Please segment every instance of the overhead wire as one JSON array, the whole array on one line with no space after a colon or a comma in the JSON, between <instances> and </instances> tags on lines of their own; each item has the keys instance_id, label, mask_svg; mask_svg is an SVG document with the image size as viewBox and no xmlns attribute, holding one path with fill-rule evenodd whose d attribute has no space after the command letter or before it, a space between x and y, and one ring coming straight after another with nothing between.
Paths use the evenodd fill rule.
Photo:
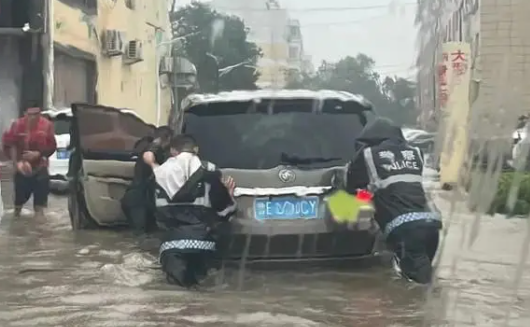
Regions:
<instances>
[{"instance_id":1,"label":"overhead wire","mask_svg":"<svg viewBox=\"0 0 530 327\"><path fill-rule=\"evenodd\" d=\"M215 10L228 11L244 11L267 12L283 10L290 12L294 12L298 13L303 12L312 12L335 11L360 11L364 10L385 9L390 9L395 6L395 7L408 6L416 6L418 2L413 2L399 3L399 2L394 5L383 5L361 6L332 7L325 7L303 8L284 8L286 7L273 8L267 9L269 8L233 7L215 6Z\"/></svg>"}]
</instances>

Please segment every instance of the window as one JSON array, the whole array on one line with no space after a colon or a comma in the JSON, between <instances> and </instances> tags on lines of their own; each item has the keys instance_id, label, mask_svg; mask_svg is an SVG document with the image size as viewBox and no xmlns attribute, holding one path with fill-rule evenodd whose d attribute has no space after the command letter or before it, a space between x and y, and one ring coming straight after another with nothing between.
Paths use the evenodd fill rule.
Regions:
<instances>
[{"instance_id":1,"label":"window","mask_svg":"<svg viewBox=\"0 0 530 327\"><path fill-rule=\"evenodd\" d=\"M58 119L54 121L53 120L55 135L59 135L70 134L70 131L71 123L70 119Z\"/></svg>"},{"instance_id":2,"label":"window","mask_svg":"<svg viewBox=\"0 0 530 327\"><path fill-rule=\"evenodd\" d=\"M324 161L305 164L301 168L322 168L346 164L351 158L355 140L363 128L363 117L359 110L361 105L338 103L331 101L325 103L320 114L312 110L315 104L311 101L285 101L277 100L273 103L265 100L252 110L248 110L249 105L244 103L212 104L203 108L194 108L186 113L184 118L185 132L194 135L197 140L202 158L213 162L221 168L250 169L267 169L276 167L282 163L286 156L306 159L318 158Z\"/></svg>"},{"instance_id":3,"label":"window","mask_svg":"<svg viewBox=\"0 0 530 327\"><path fill-rule=\"evenodd\" d=\"M81 10L87 14L94 15L98 14L97 13L97 0L58 0L68 5L69 6L81 9Z\"/></svg>"},{"instance_id":4,"label":"window","mask_svg":"<svg viewBox=\"0 0 530 327\"><path fill-rule=\"evenodd\" d=\"M74 57L56 50L55 53L54 78L54 97L53 102L56 107L61 108L68 108L71 104L76 102L91 103L96 103L96 71L95 62Z\"/></svg>"},{"instance_id":5,"label":"window","mask_svg":"<svg viewBox=\"0 0 530 327\"><path fill-rule=\"evenodd\" d=\"M294 46L290 46L289 49L289 59L297 59L299 58L299 54L298 47Z\"/></svg>"},{"instance_id":6,"label":"window","mask_svg":"<svg viewBox=\"0 0 530 327\"><path fill-rule=\"evenodd\" d=\"M290 26L289 29L289 34L290 38L295 39L299 39L301 35L300 30L298 26Z\"/></svg>"}]
</instances>

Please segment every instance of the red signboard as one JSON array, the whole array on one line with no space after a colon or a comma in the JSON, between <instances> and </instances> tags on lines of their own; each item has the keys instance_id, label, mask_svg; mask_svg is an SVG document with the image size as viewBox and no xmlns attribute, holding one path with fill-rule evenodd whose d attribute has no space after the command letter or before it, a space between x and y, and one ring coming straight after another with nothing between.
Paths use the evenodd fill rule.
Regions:
<instances>
[{"instance_id":1,"label":"red signboard","mask_svg":"<svg viewBox=\"0 0 530 327\"><path fill-rule=\"evenodd\" d=\"M449 54L447 53L443 53L442 56L442 60L443 58L442 64L440 64L438 69L439 95L438 94L439 102L441 107L445 107L446 104L448 100L447 77L448 65L447 67L449 60Z\"/></svg>"}]
</instances>

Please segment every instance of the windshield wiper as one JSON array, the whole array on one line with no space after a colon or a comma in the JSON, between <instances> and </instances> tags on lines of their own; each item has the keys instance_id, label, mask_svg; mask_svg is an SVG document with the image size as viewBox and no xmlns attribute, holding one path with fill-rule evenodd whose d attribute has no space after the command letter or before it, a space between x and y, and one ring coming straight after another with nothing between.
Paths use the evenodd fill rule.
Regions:
<instances>
[{"instance_id":1,"label":"windshield wiper","mask_svg":"<svg viewBox=\"0 0 530 327\"><path fill-rule=\"evenodd\" d=\"M341 160L343 159L339 157L333 157L329 158L323 157L309 157L303 158L305 157L292 156L285 153L281 153L281 160L280 158L281 163L287 164L298 165L303 165L319 163L324 163Z\"/></svg>"}]
</instances>

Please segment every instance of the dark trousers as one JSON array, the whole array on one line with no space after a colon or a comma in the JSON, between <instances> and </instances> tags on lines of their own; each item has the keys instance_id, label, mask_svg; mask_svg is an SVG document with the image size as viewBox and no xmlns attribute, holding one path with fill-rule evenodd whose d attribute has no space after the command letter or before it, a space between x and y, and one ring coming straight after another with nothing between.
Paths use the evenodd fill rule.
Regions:
<instances>
[{"instance_id":1,"label":"dark trousers","mask_svg":"<svg viewBox=\"0 0 530 327\"><path fill-rule=\"evenodd\" d=\"M192 287L197 285L208 275L209 263L212 255L211 251L195 251L191 252L174 249L165 251L160 255L160 260L163 272L166 274L166 278L169 283L187 288Z\"/></svg>"},{"instance_id":2,"label":"dark trousers","mask_svg":"<svg viewBox=\"0 0 530 327\"><path fill-rule=\"evenodd\" d=\"M161 236L162 245L161 246L160 262L163 270L169 283L175 284L184 287L191 287L196 285L207 276L207 272L211 267L213 259L216 254L215 247L215 235L205 222L211 221L210 215L217 215L212 209L198 206L166 206L164 207L158 207L156 211L156 220ZM184 242L177 247L164 249L164 244L167 242Z\"/></svg>"},{"instance_id":3,"label":"dark trousers","mask_svg":"<svg viewBox=\"0 0 530 327\"><path fill-rule=\"evenodd\" d=\"M140 206L128 206L122 204L122 209L126 217L127 221L129 225L132 229L135 235L142 235L148 233L154 232L157 228L156 223L154 216L154 211L148 205Z\"/></svg>"},{"instance_id":4,"label":"dark trousers","mask_svg":"<svg viewBox=\"0 0 530 327\"><path fill-rule=\"evenodd\" d=\"M14 201L15 207L22 207L30 198L33 194L33 204L35 208L42 207L46 207L48 203L49 189L49 175L47 169L41 169L28 177L17 172L14 177L14 185L15 197Z\"/></svg>"},{"instance_id":5,"label":"dark trousers","mask_svg":"<svg viewBox=\"0 0 530 327\"><path fill-rule=\"evenodd\" d=\"M126 191L121 201L121 207L131 228L136 235L140 235L151 232L156 231L156 225L154 201L154 195L150 189L149 184L145 183L144 184L132 185Z\"/></svg>"},{"instance_id":6,"label":"dark trousers","mask_svg":"<svg viewBox=\"0 0 530 327\"><path fill-rule=\"evenodd\" d=\"M432 263L437 251L439 243L439 228L427 225L419 225L410 224L413 226L404 226L391 233L387 241L390 248L398 259L402 274L413 281L422 284L427 284L431 282L433 273Z\"/></svg>"}]
</instances>

